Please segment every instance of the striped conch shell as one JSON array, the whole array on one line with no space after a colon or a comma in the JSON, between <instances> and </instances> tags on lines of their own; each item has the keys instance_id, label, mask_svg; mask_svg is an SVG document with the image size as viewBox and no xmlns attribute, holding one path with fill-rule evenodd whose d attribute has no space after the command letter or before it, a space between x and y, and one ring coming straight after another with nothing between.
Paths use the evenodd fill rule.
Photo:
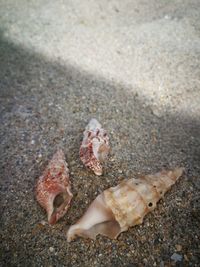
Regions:
<instances>
[{"instance_id":1,"label":"striped conch shell","mask_svg":"<svg viewBox=\"0 0 200 267\"><path fill-rule=\"evenodd\" d=\"M46 168L44 172L37 181L35 193L36 193L36 198L40 205L47 211L48 219L49 224L55 224L60 218L64 216L68 209L70 204L70 202L73 196L71 192L71 184L69 178L69 170L67 164L65 160L65 156L62 150L60 148L54 155Z\"/></svg>"},{"instance_id":2,"label":"striped conch shell","mask_svg":"<svg viewBox=\"0 0 200 267\"><path fill-rule=\"evenodd\" d=\"M78 236L87 237L93 239L99 234L107 236L110 238L116 238L122 232L126 231L130 227L136 225L141 224L145 215L149 212L155 209L157 203L183 173L183 168L177 168L171 171L162 171L152 175L143 176L137 179L133 178L129 180L125 180L117 186L109 188L102 193L93 201L84 215L78 222L70 227L67 233L67 239L69 242Z\"/></svg>"},{"instance_id":3,"label":"striped conch shell","mask_svg":"<svg viewBox=\"0 0 200 267\"><path fill-rule=\"evenodd\" d=\"M84 135L82 143L80 149L80 157L84 165L90 169L93 170L96 175L102 175L103 172L101 163L106 160L107 157L110 149L109 144L109 139L106 132L102 127L100 123L95 119L91 119L84 132Z\"/></svg>"}]
</instances>

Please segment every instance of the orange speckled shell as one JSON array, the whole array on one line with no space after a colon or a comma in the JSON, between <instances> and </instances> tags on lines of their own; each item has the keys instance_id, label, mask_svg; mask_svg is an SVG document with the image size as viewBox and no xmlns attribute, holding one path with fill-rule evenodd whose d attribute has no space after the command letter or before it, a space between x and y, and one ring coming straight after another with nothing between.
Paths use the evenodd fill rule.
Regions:
<instances>
[{"instance_id":1,"label":"orange speckled shell","mask_svg":"<svg viewBox=\"0 0 200 267\"><path fill-rule=\"evenodd\" d=\"M67 164L65 160L65 156L62 150L60 148L53 156L43 173L38 179L37 181L35 190L36 198L39 203L47 212L48 218L48 222L51 224L55 224L60 218L64 216L68 209L73 196L71 192L71 184L69 178L69 170ZM66 199L62 205L56 210L54 208L53 203L56 196L61 193L64 193Z\"/></svg>"}]
</instances>

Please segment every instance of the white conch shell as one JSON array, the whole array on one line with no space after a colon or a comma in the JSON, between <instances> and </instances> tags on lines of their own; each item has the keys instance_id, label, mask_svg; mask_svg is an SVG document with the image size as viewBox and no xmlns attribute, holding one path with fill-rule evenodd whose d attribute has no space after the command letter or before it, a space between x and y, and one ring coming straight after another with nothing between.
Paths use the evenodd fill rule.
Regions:
<instances>
[{"instance_id":1,"label":"white conch shell","mask_svg":"<svg viewBox=\"0 0 200 267\"><path fill-rule=\"evenodd\" d=\"M96 175L102 175L103 172L101 163L106 160L110 149L109 144L109 139L106 132L102 127L100 123L95 119L91 119L84 132L84 135L82 143L80 149L80 157L84 165L92 170L93 170Z\"/></svg>"},{"instance_id":2,"label":"white conch shell","mask_svg":"<svg viewBox=\"0 0 200 267\"><path fill-rule=\"evenodd\" d=\"M177 168L171 171L162 171L152 175L148 175L141 177L138 179L133 178L129 180L125 180L117 186L109 188L102 193L93 201L84 215L78 222L70 227L67 233L67 239L69 242L79 236L88 237L94 239L99 234L107 236L111 238L116 238L121 232L125 231L130 227L136 225L141 224L145 215L149 212L155 209L157 203L164 195L182 174L184 169L182 168Z\"/></svg>"}]
</instances>

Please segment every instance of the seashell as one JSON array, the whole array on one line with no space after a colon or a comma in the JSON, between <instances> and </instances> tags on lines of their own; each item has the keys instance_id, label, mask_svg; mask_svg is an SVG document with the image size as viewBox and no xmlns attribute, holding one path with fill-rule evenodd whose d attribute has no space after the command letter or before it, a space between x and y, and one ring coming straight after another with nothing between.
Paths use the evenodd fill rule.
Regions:
<instances>
[{"instance_id":1,"label":"seashell","mask_svg":"<svg viewBox=\"0 0 200 267\"><path fill-rule=\"evenodd\" d=\"M69 178L69 171L68 166L65 160L65 156L62 150L60 148L54 155L46 168L44 172L39 178L36 185L36 198L39 203L46 211L48 216L48 220L49 224L55 224L60 218L64 216L68 209L73 196L71 192L71 184Z\"/></svg>"},{"instance_id":2,"label":"seashell","mask_svg":"<svg viewBox=\"0 0 200 267\"><path fill-rule=\"evenodd\" d=\"M93 239L99 234L105 235L110 238L116 238L122 232L126 231L130 227L136 225L141 224L145 215L149 212L155 209L157 203L183 173L183 168L177 168L171 171L162 171L152 175L143 176L137 179L134 178L124 181L118 185L110 188L101 193L91 204L86 212L78 222L70 227L67 233L67 238L68 242L74 239L78 236L87 237Z\"/></svg>"},{"instance_id":3,"label":"seashell","mask_svg":"<svg viewBox=\"0 0 200 267\"><path fill-rule=\"evenodd\" d=\"M80 157L84 165L90 169L93 170L96 175L102 175L103 172L101 163L106 160L110 149L109 142L109 138L106 132L102 127L100 123L95 119L91 119L84 132L84 135L82 143L80 149Z\"/></svg>"}]
</instances>

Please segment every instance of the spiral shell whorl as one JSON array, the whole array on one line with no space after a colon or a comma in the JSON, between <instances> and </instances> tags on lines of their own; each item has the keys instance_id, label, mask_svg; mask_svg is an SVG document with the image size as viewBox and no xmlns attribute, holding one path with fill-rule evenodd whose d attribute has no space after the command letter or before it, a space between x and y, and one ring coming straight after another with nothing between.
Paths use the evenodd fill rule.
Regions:
<instances>
[{"instance_id":1,"label":"spiral shell whorl","mask_svg":"<svg viewBox=\"0 0 200 267\"><path fill-rule=\"evenodd\" d=\"M182 173L183 169L179 168L174 171L175 172L170 171L168 172L164 171L156 174L157 175L149 175L142 177L138 179L133 178L129 180L124 181L116 187L112 187L104 191L105 200L107 205L112 211L114 215L116 220L120 225L121 231L125 231L131 226L137 225L142 223L145 215L149 212L155 209L156 205L160 198L162 198L167 191L175 182L179 178Z\"/></svg>"}]
</instances>

